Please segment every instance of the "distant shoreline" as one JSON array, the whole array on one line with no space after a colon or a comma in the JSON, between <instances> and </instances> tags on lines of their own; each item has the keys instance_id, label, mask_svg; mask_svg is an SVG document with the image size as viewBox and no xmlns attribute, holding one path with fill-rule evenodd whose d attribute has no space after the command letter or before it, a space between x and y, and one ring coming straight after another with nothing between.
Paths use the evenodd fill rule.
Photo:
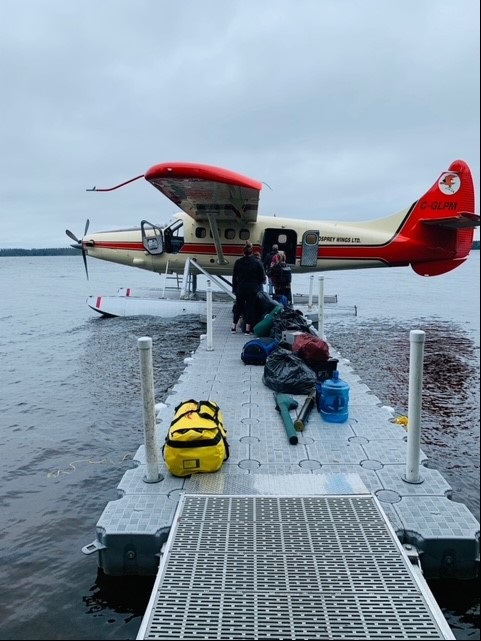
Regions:
<instances>
[{"instance_id":1,"label":"distant shoreline","mask_svg":"<svg viewBox=\"0 0 481 641\"><path fill-rule=\"evenodd\" d=\"M79 255L80 250L72 248L43 248L29 249L14 248L10 249L0 249L0 257L31 256L58 256Z\"/></svg>"},{"instance_id":2,"label":"distant shoreline","mask_svg":"<svg viewBox=\"0 0 481 641\"><path fill-rule=\"evenodd\" d=\"M72 248L56 248L34 249L29 249L13 248L11 249L0 249L0 257L35 256L59 256L78 255L80 250ZM473 250L480 250L480 240L473 241Z\"/></svg>"}]
</instances>

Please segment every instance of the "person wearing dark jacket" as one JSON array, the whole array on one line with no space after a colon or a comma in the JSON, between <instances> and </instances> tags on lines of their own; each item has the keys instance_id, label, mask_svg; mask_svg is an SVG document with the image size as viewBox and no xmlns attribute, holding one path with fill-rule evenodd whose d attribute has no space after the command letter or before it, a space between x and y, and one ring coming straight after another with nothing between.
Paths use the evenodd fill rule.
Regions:
<instances>
[{"instance_id":1,"label":"person wearing dark jacket","mask_svg":"<svg viewBox=\"0 0 481 641\"><path fill-rule=\"evenodd\" d=\"M234 307L233 321L231 331L235 333L239 319L242 314L245 324L245 334L253 334L252 329L255 322L257 295L258 291L261 290L266 277L263 265L261 261L253 255L253 248L251 244L246 244L243 251L244 256L238 259L234 264L232 281L232 290L236 297L236 301Z\"/></svg>"},{"instance_id":2,"label":"person wearing dark jacket","mask_svg":"<svg viewBox=\"0 0 481 641\"><path fill-rule=\"evenodd\" d=\"M290 268L286 262L286 256L283 251L279 251L275 257L274 257L270 267L270 273L274 286L275 296L281 298L279 297L286 296L288 306L292 306L292 302L291 281L292 277Z\"/></svg>"}]
</instances>

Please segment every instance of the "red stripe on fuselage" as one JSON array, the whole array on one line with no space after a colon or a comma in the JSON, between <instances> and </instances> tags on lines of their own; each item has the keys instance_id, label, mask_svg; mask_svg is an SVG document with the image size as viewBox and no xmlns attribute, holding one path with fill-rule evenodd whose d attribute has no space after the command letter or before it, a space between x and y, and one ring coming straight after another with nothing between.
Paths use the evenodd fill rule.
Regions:
<instances>
[{"instance_id":1,"label":"red stripe on fuselage","mask_svg":"<svg viewBox=\"0 0 481 641\"><path fill-rule=\"evenodd\" d=\"M95 241L93 245L89 244L88 242L83 245L86 250L91 249L89 248L95 249L95 248L116 250L131 251L146 251L142 244L138 242L134 242L104 241Z\"/></svg>"},{"instance_id":2,"label":"red stripe on fuselage","mask_svg":"<svg viewBox=\"0 0 481 641\"><path fill-rule=\"evenodd\" d=\"M452 253L440 247L428 247L422 241L418 242L414 239L409 239L397 232L389 242L377 245L370 244L366 245L359 244L349 245L341 243L334 245L319 245L317 259L344 260L370 260L381 261L391 264L404 264L414 261L439 260L453 258ZM172 255L180 257L196 255L203 256L215 256L217 252L213 244L185 243L178 254ZM139 252L145 253L145 249L142 243L128 242L130 243L96 241L93 249ZM223 252L226 257L233 258L241 257L244 245L223 245ZM296 245L296 260L300 262L302 254L302 245ZM87 250L92 247L86 246Z\"/></svg>"}]
</instances>

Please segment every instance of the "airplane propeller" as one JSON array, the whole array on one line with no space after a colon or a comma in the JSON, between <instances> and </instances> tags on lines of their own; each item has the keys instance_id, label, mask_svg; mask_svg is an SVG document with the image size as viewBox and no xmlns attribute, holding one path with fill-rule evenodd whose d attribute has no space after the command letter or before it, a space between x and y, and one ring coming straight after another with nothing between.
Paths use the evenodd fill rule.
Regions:
<instances>
[{"instance_id":1,"label":"airplane propeller","mask_svg":"<svg viewBox=\"0 0 481 641\"><path fill-rule=\"evenodd\" d=\"M67 229L65 233L76 243L76 246L73 246L77 249L81 249L87 280L89 279L87 264L87 257L86 252L83 246L83 239L78 239L71 231ZM84 237L86 235L89 227L89 218L86 221L84 232Z\"/></svg>"}]
</instances>

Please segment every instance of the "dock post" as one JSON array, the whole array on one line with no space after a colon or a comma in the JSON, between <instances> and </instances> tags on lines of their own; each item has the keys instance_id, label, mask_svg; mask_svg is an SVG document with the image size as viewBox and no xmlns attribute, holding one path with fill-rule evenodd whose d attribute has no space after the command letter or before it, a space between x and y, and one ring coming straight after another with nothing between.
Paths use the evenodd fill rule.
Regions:
<instances>
[{"instance_id":1,"label":"dock post","mask_svg":"<svg viewBox=\"0 0 481 641\"><path fill-rule=\"evenodd\" d=\"M313 282L314 276L312 275L310 276L309 285L309 289L308 306L308 310L310 310L312 309L313 297Z\"/></svg>"},{"instance_id":2,"label":"dock post","mask_svg":"<svg viewBox=\"0 0 481 641\"><path fill-rule=\"evenodd\" d=\"M138 341L141 375L141 386L143 401L143 417L146 460L146 474L143 478L144 482L149 483L156 483L164 479L159 470L158 451L155 433L156 422L153 374L152 347L152 339L149 337L140 337Z\"/></svg>"},{"instance_id":3,"label":"dock post","mask_svg":"<svg viewBox=\"0 0 481 641\"><path fill-rule=\"evenodd\" d=\"M320 338L323 339L325 338L324 329L324 277L320 275L319 280L318 305L318 333Z\"/></svg>"},{"instance_id":4,"label":"dock post","mask_svg":"<svg viewBox=\"0 0 481 641\"><path fill-rule=\"evenodd\" d=\"M206 299L207 328L207 338L206 349L209 351L213 351L213 327L212 296L212 292L211 283L210 279L207 280Z\"/></svg>"},{"instance_id":5,"label":"dock post","mask_svg":"<svg viewBox=\"0 0 481 641\"><path fill-rule=\"evenodd\" d=\"M408 417L407 453L406 472L403 480L409 483L416 484L424 482L419 473L420 449L421 415L422 399L423 367L425 332L421 330L412 330L410 333L410 358L409 381Z\"/></svg>"}]
</instances>

